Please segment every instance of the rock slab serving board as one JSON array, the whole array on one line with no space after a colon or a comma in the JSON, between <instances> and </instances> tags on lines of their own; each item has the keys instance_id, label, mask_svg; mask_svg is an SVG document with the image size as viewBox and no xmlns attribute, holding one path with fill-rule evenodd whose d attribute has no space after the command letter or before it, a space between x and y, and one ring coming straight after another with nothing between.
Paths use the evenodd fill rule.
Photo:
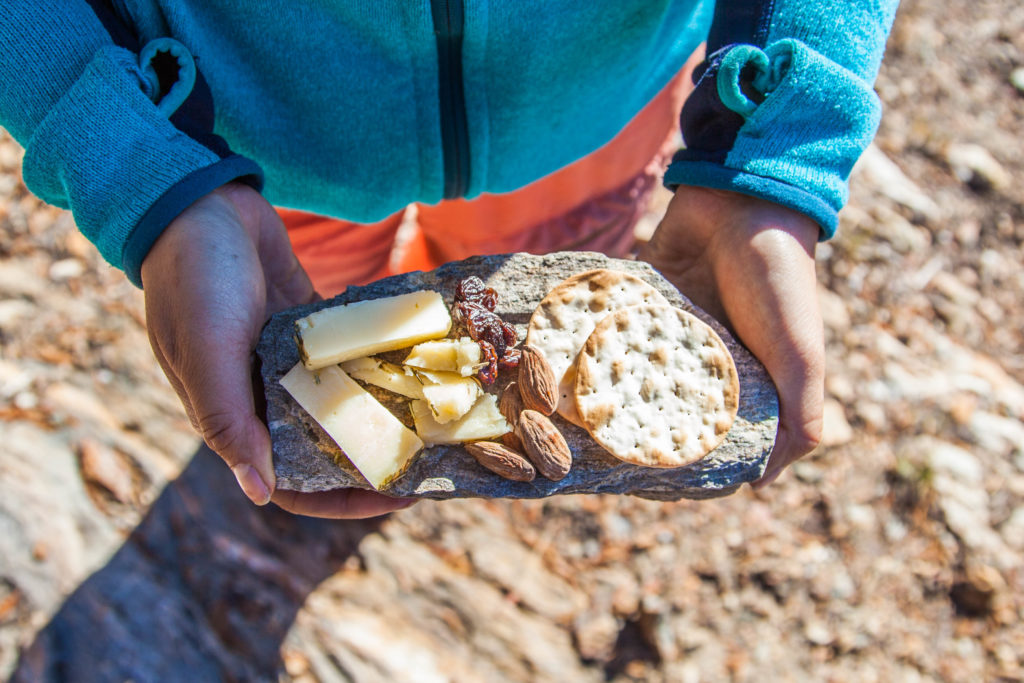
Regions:
<instances>
[{"instance_id":1,"label":"rock slab serving board","mask_svg":"<svg viewBox=\"0 0 1024 683\"><path fill-rule=\"evenodd\" d=\"M764 367L717 322L690 302L647 263L613 259L590 252L563 252L541 256L522 254L486 256L450 263L430 272L416 272L387 278L362 287L352 287L333 299L293 308L277 314L265 325L257 350L266 397L266 416L272 440L277 484L280 488L308 492L350 487L371 488L317 423L282 388L278 380L300 359L294 336L294 321L318 309L365 299L373 299L426 289L440 292L450 305L458 281L473 274L479 277L500 294L496 313L515 326L522 341L531 313L550 288L570 275L599 267L629 272L652 284L674 305L693 313L714 327L733 354L739 375L740 395L738 415L724 442L701 461L685 467L670 469L638 467L615 460L584 431L554 414L552 419L565 436L573 454L573 465L567 477L555 483L539 476L530 483L507 481L479 465L461 446L438 445L423 450L406 471L381 492L391 495L434 498L477 497L536 498L569 493L607 493L630 494L659 500L696 499L724 496L762 475L778 426L778 397ZM399 399L367 386L407 424L412 425L407 409ZM509 379L504 372L490 390L495 391Z\"/></svg>"}]
</instances>

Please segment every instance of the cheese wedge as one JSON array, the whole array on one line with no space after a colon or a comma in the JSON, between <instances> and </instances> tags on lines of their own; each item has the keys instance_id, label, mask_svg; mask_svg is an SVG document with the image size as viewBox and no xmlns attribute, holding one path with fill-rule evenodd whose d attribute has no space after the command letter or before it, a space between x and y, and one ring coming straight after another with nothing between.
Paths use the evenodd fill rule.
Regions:
<instances>
[{"instance_id":1,"label":"cheese wedge","mask_svg":"<svg viewBox=\"0 0 1024 683\"><path fill-rule=\"evenodd\" d=\"M452 444L499 437L512 430L498 409L496 396L489 394L483 394L462 418L443 424L436 420L430 407L426 401L415 400L410 403L410 407L417 433L428 444Z\"/></svg>"},{"instance_id":2,"label":"cheese wedge","mask_svg":"<svg viewBox=\"0 0 1024 683\"><path fill-rule=\"evenodd\" d=\"M481 363L481 353L480 344L468 337L463 337L459 339L447 339L423 342L415 346L405 360L404 365L421 369L454 372L466 377L474 375Z\"/></svg>"},{"instance_id":3,"label":"cheese wedge","mask_svg":"<svg viewBox=\"0 0 1024 683\"><path fill-rule=\"evenodd\" d=\"M422 382L414 374L405 372L400 366L371 357L366 357L346 361L340 364L342 369L353 378L393 392L409 398L423 399Z\"/></svg>"},{"instance_id":4,"label":"cheese wedge","mask_svg":"<svg viewBox=\"0 0 1024 683\"><path fill-rule=\"evenodd\" d=\"M422 370L415 371L423 381L421 388L423 397L430 407L435 420L440 424L445 424L462 417L471 409L483 391L475 379L471 377L464 377L457 373Z\"/></svg>"},{"instance_id":5,"label":"cheese wedge","mask_svg":"<svg viewBox=\"0 0 1024 683\"><path fill-rule=\"evenodd\" d=\"M306 368L314 370L345 361L412 345L422 341L445 337L451 326L451 317L440 294L432 291L419 291L397 296L357 302L321 310L295 321L296 333L300 355Z\"/></svg>"},{"instance_id":6,"label":"cheese wedge","mask_svg":"<svg viewBox=\"0 0 1024 683\"><path fill-rule=\"evenodd\" d=\"M422 440L337 366L327 367L315 372L308 371L300 362L281 378L280 383L295 399L324 429L343 451L352 463L374 488L378 489L400 473L424 445Z\"/></svg>"}]
</instances>

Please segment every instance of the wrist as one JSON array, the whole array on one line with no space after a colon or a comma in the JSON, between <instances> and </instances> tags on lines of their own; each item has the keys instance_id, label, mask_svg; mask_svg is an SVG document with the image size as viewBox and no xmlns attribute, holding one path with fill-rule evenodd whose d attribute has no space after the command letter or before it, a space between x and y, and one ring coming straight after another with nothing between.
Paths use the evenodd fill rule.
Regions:
<instances>
[{"instance_id":1,"label":"wrist","mask_svg":"<svg viewBox=\"0 0 1024 683\"><path fill-rule=\"evenodd\" d=\"M700 240L710 246L718 246L726 252L735 246L737 240L747 241L766 231L776 231L791 236L800 244L803 250L813 257L815 247L821 234L819 225L808 216L792 208L758 197L727 190L697 186L679 185L666 213L665 223L687 226L688 238Z\"/></svg>"}]
</instances>

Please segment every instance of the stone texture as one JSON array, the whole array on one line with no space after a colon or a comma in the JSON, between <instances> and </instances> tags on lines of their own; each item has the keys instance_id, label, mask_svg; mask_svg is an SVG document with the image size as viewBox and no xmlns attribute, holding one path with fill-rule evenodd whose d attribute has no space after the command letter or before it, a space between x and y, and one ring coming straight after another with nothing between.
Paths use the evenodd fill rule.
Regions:
<instances>
[{"instance_id":1,"label":"stone texture","mask_svg":"<svg viewBox=\"0 0 1024 683\"><path fill-rule=\"evenodd\" d=\"M763 470L775 438L778 420L778 401L773 384L761 364L717 322L695 307L646 263L611 259L596 253L566 252L541 256L522 254L479 257L448 264L434 271L399 275L362 287L353 287L333 299L291 309L273 316L264 329L257 349L267 401L267 418L273 443L278 487L302 491L316 491L347 487L370 488L345 459L340 449L279 385L278 379L299 360L293 336L293 322L317 309L364 299L386 297L422 289L439 290L449 303L459 279L477 274L500 293L497 313L516 326L521 340L533 309L551 287L572 274L599 267L623 270L638 275L656 287L674 304L699 316L714 327L733 354L741 382L739 414L724 443L699 462L683 468L659 469L628 465L611 458L586 432L556 416L555 421L573 451L573 467L564 479L555 483L539 477L528 483L507 481L483 468L460 446L435 446L424 450L398 479L384 492L393 495L435 498L472 497L535 498L567 493L622 493L662 500L716 497L732 493L740 484L758 479ZM404 405L378 393L401 419L408 421Z\"/></svg>"}]
</instances>

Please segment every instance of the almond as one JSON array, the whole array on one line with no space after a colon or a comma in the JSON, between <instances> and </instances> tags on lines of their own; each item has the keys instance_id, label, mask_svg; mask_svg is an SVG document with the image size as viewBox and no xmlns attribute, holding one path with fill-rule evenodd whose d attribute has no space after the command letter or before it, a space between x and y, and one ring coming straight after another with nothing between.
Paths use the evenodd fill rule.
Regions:
<instances>
[{"instance_id":1,"label":"almond","mask_svg":"<svg viewBox=\"0 0 1024 683\"><path fill-rule=\"evenodd\" d=\"M547 416L554 412L558 404L558 382L550 365L541 351L532 345L523 344L521 348L521 356L518 377L519 391L526 409L533 410Z\"/></svg>"},{"instance_id":2,"label":"almond","mask_svg":"<svg viewBox=\"0 0 1024 683\"><path fill-rule=\"evenodd\" d=\"M491 471L507 479L526 482L535 479L535 468L523 455L499 443L486 441L480 441L465 444L465 448L477 461L481 465Z\"/></svg>"},{"instance_id":3,"label":"almond","mask_svg":"<svg viewBox=\"0 0 1024 683\"><path fill-rule=\"evenodd\" d=\"M572 454L563 436L551 421L544 415L528 408L521 413L515 434L520 438L526 453L541 475L553 481L558 481L565 477L572 465Z\"/></svg>"},{"instance_id":4,"label":"almond","mask_svg":"<svg viewBox=\"0 0 1024 683\"><path fill-rule=\"evenodd\" d=\"M505 418L509 425L515 430L520 414L524 408L523 402L517 382L510 382L504 389L500 396L498 406L499 410Z\"/></svg>"},{"instance_id":5,"label":"almond","mask_svg":"<svg viewBox=\"0 0 1024 683\"><path fill-rule=\"evenodd\" d=\"M518 452L523 452L524 448L522 442L514 432L508 432L501 436L502 443L508 448Z\"/></svg>"}]
</instances>

